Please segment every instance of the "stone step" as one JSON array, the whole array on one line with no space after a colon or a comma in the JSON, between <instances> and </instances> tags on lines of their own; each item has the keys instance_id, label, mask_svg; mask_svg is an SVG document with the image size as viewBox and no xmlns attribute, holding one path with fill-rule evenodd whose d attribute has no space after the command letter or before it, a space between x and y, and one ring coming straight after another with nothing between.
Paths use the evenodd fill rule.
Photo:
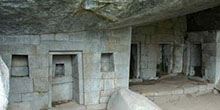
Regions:
<instances>
[{"instance_id":1,"label":"stone step","mask_svg":"<svg viewBox=\"0 0 220 110\"><path fill-rule=\"evenodd\" d=\"M142 93L138 93L140 94L147 97L153 97L162 96L173 95L177 95L192 94L201 94L213 91L214 89L214 84L209 84L205 85L197 85L189 87L184 87L176 89L163 91L164 90L158 91L148 92Z\"/></svg>"}]
</instances>

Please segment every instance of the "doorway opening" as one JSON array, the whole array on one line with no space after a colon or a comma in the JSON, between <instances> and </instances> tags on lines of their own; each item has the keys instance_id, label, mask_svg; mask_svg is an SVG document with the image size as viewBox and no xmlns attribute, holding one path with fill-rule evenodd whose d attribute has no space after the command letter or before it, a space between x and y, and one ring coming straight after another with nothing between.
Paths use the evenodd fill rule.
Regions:
<instances>
[{"instance_id":1,"label":"doorway opening","mask_svg":"<svg viewBox=\"0 0 220 110\"><path fill-rule=\"evenodd\" d=\"M50 55L50 60L51 58L50 65L50 76L52 76L52 77L50 88L50 98L49 107L55 106L58 105L69 102L76 102L79 104L84 104L83 83L82 63L82 53L80 52L51 52Z\"/></svg>"},{"instance_id":2,"label":"doorway opening","mask_svg":"<svg viewBox=\"0 0 220 110\"><path fill-rule=\"evenodd\" d=\"M131 45L130 60L130 65L129 78L131 79L135 79L139 78L139 43L132 43Z\"/></svg>"},{"instance_id":3,"label":"doorway opening","mask_svg":"<svg viewBox=\"0 0 220 110\"><path fill-rule=\"evenodd\" d=\"M202 45L200 44L192 44L191 47L190 51L191 55L189 56L191 56L190 60L191 58L190 63L191 61L191 67L190 65L191 69L190 67L191 76L194 76L202 78L203 77L202 70Z\"/></svg>"},{"instance_id":4,"label":"doorway opening","mask_svg":"<svg viewBox=\"0 0 220 110\"><path fill-rule=\"evenodd\" d=\"M171 73L172 65L172 52L173 54L172 49L172 45L170 44L160 44L159 47L157 62L157 77L162 77L160 76L169 75L167 74Z\"/></svg>"}]
</instances>

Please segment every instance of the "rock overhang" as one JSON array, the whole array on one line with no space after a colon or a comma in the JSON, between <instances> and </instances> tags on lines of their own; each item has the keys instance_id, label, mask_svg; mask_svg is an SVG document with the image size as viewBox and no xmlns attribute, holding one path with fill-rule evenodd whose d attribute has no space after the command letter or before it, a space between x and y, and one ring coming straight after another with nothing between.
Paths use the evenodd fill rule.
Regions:
<instances>
[{"instance_id":1,"label":"rock overhang","mask_svg":"<svg viewBox=\"0 0 220 110\"><path fill-rule=\"evenodd\" d=\"M51 33L88 30L96 29L100 29L119 28L128 26L139 25L145 23L149 23L160 20L183 15L201 10L208 8L213 7L220 4L220 0L0 0L0 34L32 34Z\"/></svg>"}]
</instances>

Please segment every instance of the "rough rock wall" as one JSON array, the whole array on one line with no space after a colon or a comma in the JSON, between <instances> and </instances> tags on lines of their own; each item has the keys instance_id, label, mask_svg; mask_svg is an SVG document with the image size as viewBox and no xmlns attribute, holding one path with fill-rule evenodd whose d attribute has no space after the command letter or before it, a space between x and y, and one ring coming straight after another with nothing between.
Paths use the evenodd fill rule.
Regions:
<instances>
[{"instance_id":1,"label":"rough rock wall","mask_svg":"<svg viewBox=\"0 0 220 110\"><path fill-rule=\"evenodd\" d=\"M106 0L108 1L102 0L18 0L20 1L14 0L4 0L0 2L0 34L38 34L47 33L72 32L86 30L93 30L105 24L113 22L119 19L116 17L121 14L121 11L126 9L127 5L133 0Z\"/></svg>"},{"instance_id":2,"label":"rough rock wall","mask_svg":"<svg viewBox=\"0 0 220 110\"><path fill-rule=\"evenodd\" d=\"M22 35L27 34L34 34L68 32L73 32L85 30L91 30L107 28L125 27L135 25L139 25L145 23L149 23L174 17L186 15L186 14L209 8L220 4L220 0L0 0L0 34L18 34Z\"/></svg>"},{"instance_id":3,"label":"rough rock wall","mask_svg":"<svg viewBox=\"0 0 220 110\"><path fill-rule=\"evenodd\" d=\"M220 16L220 6L213 8L202 11L195 13L187 15L187 22L188 28L188 32L199 31L216 30L220 29L220 20L219 22Z\"/></svg>"},{"instance_id":4,"label":"rough rock wall","mask_svg":"<svg viewBox=\"0 0 220 110\"><path fill-rule=\"evenodd\" d=\"M182 72L182 66L183 50L184 38L186 30L186 21L185 17L177 17L179 18L175 18L163 21L149 25L145 26L135 27L133 29L132 38L132 42L138 42L141 44L140 49L141 50L140 55L140 77L143 78L148 79L155 78L156 76L157 63L159 59L157 59L159 48L159 44L168 44L172 45L172 63L171 72L173 73L177 73Z\"/></svg>"},{"instance_id":5,"label":"rough rock wall","mask_svg":"<svg viewBox=\"0 0 220 110\"><path fill-rule=\"evenodd\" d=\"M4 62L1 56L0 57L0 110L6 110L7 108L8 101L9 91L9 72L8 68Z\"/></svg>"}]
</instances>

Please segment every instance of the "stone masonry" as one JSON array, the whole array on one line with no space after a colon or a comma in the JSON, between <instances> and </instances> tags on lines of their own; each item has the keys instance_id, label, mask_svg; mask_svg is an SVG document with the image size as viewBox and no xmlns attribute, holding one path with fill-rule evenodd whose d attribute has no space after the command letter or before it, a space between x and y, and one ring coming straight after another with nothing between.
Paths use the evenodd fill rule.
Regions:
<instances>
[{"instance_id":1,"label":"stone masonry","mask_svg":"<svg viewBox=\"0 0 220 110\"><path fill-rule=\"evenodd\" d=\"M80 97L85 100L81 103L90 107L99 105L102 107L99 109L104 109L107 102L112 92L118 88L128 88L129 56L130 48L131 32L131 28L125 28L117 30L105 30L97 32L83 31L85 32L65 33L49 34L39 35L30 35L8 36L1 36L0 39L0 53L5 61L9 68L11 68L12 62L12 55L27 55L28 57L29 76L21 77L11 77L10 85L9 110L34 110L47 109L51 107L51 92L50 88L52 76L50 76L49 72L51 68L50 63L49 57L49 53L53 51L56 52L73 52L71 51L79 52L79 51L83 53L82 57L83 71L83 83L79 86L83 87L83 92L80 93ZM114 71L106 72L101 72L101 67L100 63L102 53L112 53L114 61Z\"/></svg>"}]
</instances>

